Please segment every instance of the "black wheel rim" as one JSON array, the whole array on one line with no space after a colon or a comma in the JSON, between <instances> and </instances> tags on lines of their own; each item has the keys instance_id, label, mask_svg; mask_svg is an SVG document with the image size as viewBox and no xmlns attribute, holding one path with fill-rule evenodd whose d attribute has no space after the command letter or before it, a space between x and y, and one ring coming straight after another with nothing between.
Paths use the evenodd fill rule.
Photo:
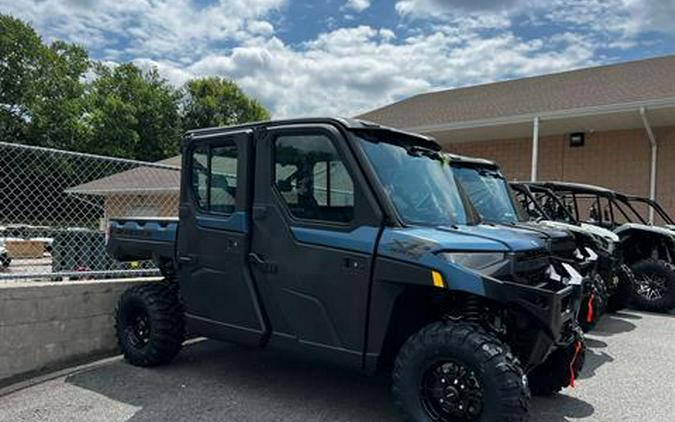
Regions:
<instances>
[{"instance_id":1,"label":"black wheel rim","mask_svg":"<svg viewBox=\"0 0 675 422\"><path fill-rule=\"evenodd\" d=\"M136 348L143 348L149 343L151 330L150 319L145 309L138 307L134 307L129 313L126 322L127 322L126 331L127 336L131 345Z\"/></svg>"},{"instance_id":2,"label":"black wheel rim","mask_svg":"<svg viewBox=\"0 0 675 422\"><path fill-rule=\"evenodd\" d=\"M444 360L428 365L421 378L420 391L422 405L427 414L433 421L446 422L467 422L476 421L480 418L483 408L483 389L474 371L462 364L455 361Z\"/></svg>"},{"instance_id":3,"label":"black wheel rim","mask_svg":"<svg viewBox=\"0 0 675 422\"><path fill-rule=\"evenodd\" d=\"M665 277L655 274L641 274L636 276L637 282L637 294L649 301L655 301L664 297L667 291L667 281Z\"/></svg>"}]
</instances>

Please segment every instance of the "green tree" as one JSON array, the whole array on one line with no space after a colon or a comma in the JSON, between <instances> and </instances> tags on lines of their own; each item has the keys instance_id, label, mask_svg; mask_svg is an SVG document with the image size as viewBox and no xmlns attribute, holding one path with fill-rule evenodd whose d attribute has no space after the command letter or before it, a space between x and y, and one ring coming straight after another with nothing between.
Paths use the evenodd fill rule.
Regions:
<instances>
[{"instance_id":1,"label":"green tree","mask_svg":"<svg viewBox=\"0 0 675 422\"><path fill-rule=\"evenodd\" d=\"M95 64L95 78L90 84L87 95L87 109L86 120L91 132L87 150L94 153L137 159L155 161L177 153L180 137L180 121L178 110L179 92L160 76L156 68L145 72L133 64L129 63L113 67Z\"/></svg>"},{"instance_id":2,"label":"green tree","mask_svg":"<svg viewBox=\"0 0 675 422\"><path fill-rule=\"evenodd\" d=\"M83 138L85 129L82 123L82 95L84 91L83 77L91 65L85 48L58 40L46 46L32 28L23 22L10 16L0 14L0 129L3 139L10 142L18 142L69 149L78 149L78 144Z\"/></svg>"},{"instance_id":3,"label":"green tree","mask_svg":"<svg viewBox=\"0 0 675 422\"><path fill-rule=\"evenodd\" d=\"M45 44L29 25L8 15L0 14L0 140L99 154L147 160L158 160L177 153L181 131L195 128L236 124L269 119L269 112L257 101L249 97L232 81L217 77L210 77L191 80L179 91L161 77L156 69L145 71L130 63L111 67L90 60L84 47L60 41Z\"/></svg>"},{"instance_id":4,"label":"green tree","mask_svg":"<svg viewBox=\"0 0 675 422\"><path fill-rule=\"evenodd\" d=\"M91 65L87 51L82 47L60 41L56 41L44 49L45 65L42 76L38 80L37 86L39 90L39 94L32 108L32 119L28 134L28 143L70 150L81 151L85 150L86 141L89 132L83 118L84 110L84 94L85 90L84 77Z\"/></svg>"},{"instance_id":5,"label":"green tree","mask_svg":"<svg viewBox=\"0 0 675 422\"><path fill-rule=\"evenodd\" d=\"M182 127L186 130L216 126L224 126L256 121L261 121L270 119L268 111L256 100L249 97L232 81L218 77L208 77L190 80L185 84L182 107L183 121Z\"/></svg>"},{"instance_id":6,"label":"green tree","mask_svg":"<svg viewBox=\"0 0 675 422\"><path fill-rule=\"evenodd\" d=\"M33 29L19 20L7 15L0 14L0 140L11 142L19 142L25 140L26 132L31 120L31 112L37 93L37 82L44 66L44 48L40 39Z\"/></svg>"}]
</instances>

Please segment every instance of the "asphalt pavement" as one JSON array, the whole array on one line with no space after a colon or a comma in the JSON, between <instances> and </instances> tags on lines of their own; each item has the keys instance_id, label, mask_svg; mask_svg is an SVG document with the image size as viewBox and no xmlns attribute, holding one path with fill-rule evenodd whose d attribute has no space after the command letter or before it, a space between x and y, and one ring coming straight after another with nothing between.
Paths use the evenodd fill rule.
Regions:
<instances>
[{"instance_id":1,"label":"asphalt pavement","mask_svg":"<svg viewBox=\"0 0 675 422\"><path fill-rule=\"evenodd\" d=\"M204 340L186 347L173 364L165 367L149 369L136 368L116 359L43 382L0 397L0 422L114 422L177 421L247 421L265 422L318 421L343 422L401 421L391 402L388 376L367 377L338 368L273 352ZM630 311L606 317L588 338L589 350L585 368L576 388L549 398L534 398L531 407L531 422L591 421L608 422L629 421L670 422L675 420L675 316L656 315Z\"/></svg>"}]
</instances>

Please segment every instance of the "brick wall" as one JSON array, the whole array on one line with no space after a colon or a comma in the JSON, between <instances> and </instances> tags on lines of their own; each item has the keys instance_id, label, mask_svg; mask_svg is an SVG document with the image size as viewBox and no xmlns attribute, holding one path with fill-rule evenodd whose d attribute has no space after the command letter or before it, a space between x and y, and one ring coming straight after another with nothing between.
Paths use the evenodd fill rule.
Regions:
<instances>
[{"instance_id":1,"label":"brick wall","mask_svg":"<svg viewBox=\"0 0 675 422\"><path fill-rule=\"evenodd\" d=\"M137 216L160 217L174 217L178 215L179 199L179 193L137 195L127 194L110 195L105 198L105 213L107 218L114 217ZM142 208L148 208L143 211Z\"/></svg>"},{"instance_id":2,"label":"brick wall","mask_svg":"<svg viewBox=\"0 0 675 422\"><path fill-rule=\"evenodd\" d=\"M96 281L4 283L0 284L0 385L6 384L26 375L45 370L54 369L76 362L112 353L117 349L113 326L113 311L120 295L127 287L145 280L112 280Z\"/></svg>"},{"instance_id":3,"label":"brick wall","mask_svg":"<svg viewBox=\"0 0 675 422\"><path fill-rule=\"evenodd\" d=\"M607 187L627 193L649 196L650 147L648 138L644 129L625 130L591 133L586 134L585 146L574 148L569 146L568 137L564 135L541 137L540 142L538 174L540 180L560 180L589 183ZM531 140L523 138L480 142L453 144L445 149L454 153L487 158L498 162L509 179L529 180L531 160ZM655 128L655 133L659 146L657 173L657 198L673 215L675 212L675 127Z\"/></svg>"}]
</instances>

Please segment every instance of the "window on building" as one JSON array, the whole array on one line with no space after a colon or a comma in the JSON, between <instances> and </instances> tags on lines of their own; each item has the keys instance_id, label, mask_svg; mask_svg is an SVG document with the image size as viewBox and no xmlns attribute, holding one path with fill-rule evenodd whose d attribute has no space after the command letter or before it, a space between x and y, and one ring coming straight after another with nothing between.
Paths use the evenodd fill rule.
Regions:
<instances>
[{"instance_id":1,"label":"window on building","mask_svg":"<svg viewBox=\"0 0 675 422\"><path fill-rule=\"evenodd\" d=\"M354 212L354 188L353 181L333 144L328 137L322 135L300 136L280 136L275 142L275 185L292 214L297 218L335 222L348 222L352 220Z\"/></svg>"},{"instance_id":2,"label":"window on building","mask_svg":"<svg viewBox=\"0 0 675 422\"><path fill-rule=\"evenodd\" d=\"M201 210L211 213L222 214L232 214L235 210L235 204L237 184L237 149L235 143L225 145L211 146L200 146L194 150L192 158L192 188L196 203Z\"/></svg>"}]
</instances>

